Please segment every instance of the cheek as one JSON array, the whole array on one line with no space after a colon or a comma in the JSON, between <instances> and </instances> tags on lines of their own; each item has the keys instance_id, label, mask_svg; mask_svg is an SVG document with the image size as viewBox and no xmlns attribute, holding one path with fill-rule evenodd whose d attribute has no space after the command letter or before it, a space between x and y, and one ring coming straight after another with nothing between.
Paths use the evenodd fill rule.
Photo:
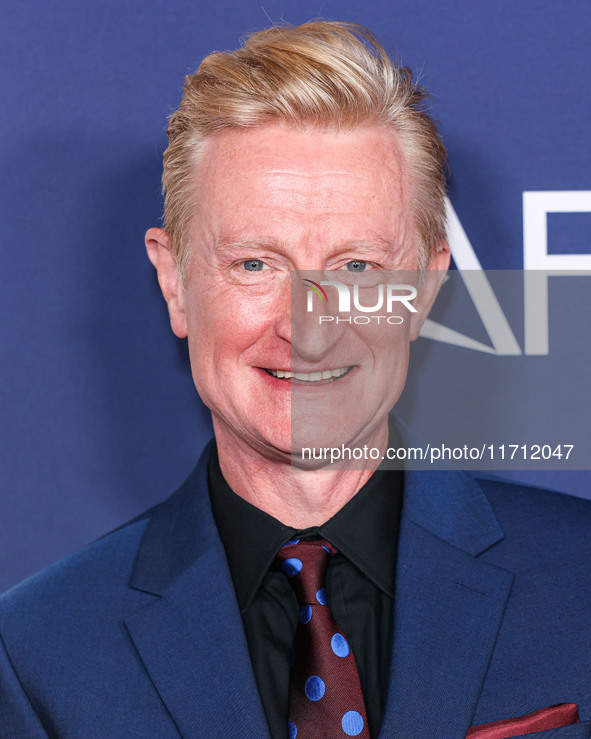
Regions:
<instances>
[{"instance_id":1,"label":"cheek","mask_svg":"<svg viewBox=\"0 0 591 739\"><path fill-rule=\"evenodd\" d=\"M277 309L276 302L272 294L251 296L243 289L227 289L223 290L204 290L191 301L187 308L187 320L192 359L201 364L205 361L212 360L216 362L234 360L260 338L273 322Z\"/></svg>"},{"instance_id":2,"label":"cheek","mask_svg":"<svg viewBox=\"0 0 591 739\"><path fill-rule=\"evenodd\" d=\"M373 356L376 370L394 366L404 362L408 354L410 343L409 333L410 329L410 319L402 315L403 323L388 323L386 319L397 320L398 317L393 314L389 316L370 316L370 323L355 324L355 332L369 353ZM367 316L355 316L358 321L367 320Z\"/></svg>"}]
</instances>

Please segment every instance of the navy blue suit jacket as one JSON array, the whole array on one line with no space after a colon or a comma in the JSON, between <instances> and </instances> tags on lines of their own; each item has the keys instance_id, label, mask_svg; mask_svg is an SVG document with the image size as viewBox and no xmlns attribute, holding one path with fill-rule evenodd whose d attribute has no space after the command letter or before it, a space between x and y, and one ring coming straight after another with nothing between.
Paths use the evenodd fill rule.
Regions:
<instances>
[{"instance_id":1,"label":"navy blue suit jacket","mask_svg":"<svg viewBox=\"0 0 591 739\"><path fill-rule=\"evenodd\" d=\"M207 487L207 458L204 454L193 474L174 495L142 516L12 590L0 599L0 737L155 738L177 737L269 739L226 559L211 511ZM491 480L477 480L458 472L411 472L406 473L397 565L394 630L387 704L380 738L462 739L471 725L519 716L560 702L577 702L582 723L531 735L544 739L582 739L591 735L591 502Z\"/></svg>"}]
</instances>

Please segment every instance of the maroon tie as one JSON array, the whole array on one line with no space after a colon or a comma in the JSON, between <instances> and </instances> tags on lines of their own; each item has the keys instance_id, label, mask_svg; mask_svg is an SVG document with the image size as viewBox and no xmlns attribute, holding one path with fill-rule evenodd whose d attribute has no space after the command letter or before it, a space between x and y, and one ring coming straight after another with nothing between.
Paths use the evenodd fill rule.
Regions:
<instances>
[{"instance_id":1,"label":"maroon tie","mask_svg":"<svg viewBox=\"0 0 591 739\"><path fill-rule=\"evenodd\" d=\"M349 644L326 604L325 577L329 558L338 551L326 540L292 540L282 547L277 556L283 571L294 589L300 607L298 624L295 636L290 677L290 703L288 727L288 739L344 739L350 737L370 738L359 676L354 656Z\"/></svg>"}]
</instances>

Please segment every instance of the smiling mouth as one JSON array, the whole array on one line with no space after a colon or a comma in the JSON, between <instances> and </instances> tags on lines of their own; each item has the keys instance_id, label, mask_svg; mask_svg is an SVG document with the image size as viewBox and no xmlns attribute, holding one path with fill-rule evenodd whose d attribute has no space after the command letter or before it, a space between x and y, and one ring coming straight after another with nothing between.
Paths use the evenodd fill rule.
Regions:
<instances>
[{"instance_id":1,"label":"smiling mouth","mask_svg":"<svg viewBox=\"0 0 591 739\"><path fill-rule=\"evenodd\" d=\"M307 382L333 381L341 378L350 372L353 366L314 372L295 372L280 370L264 369L267 373L276 378L290 381Z\"/></svg>"}]
</instances>

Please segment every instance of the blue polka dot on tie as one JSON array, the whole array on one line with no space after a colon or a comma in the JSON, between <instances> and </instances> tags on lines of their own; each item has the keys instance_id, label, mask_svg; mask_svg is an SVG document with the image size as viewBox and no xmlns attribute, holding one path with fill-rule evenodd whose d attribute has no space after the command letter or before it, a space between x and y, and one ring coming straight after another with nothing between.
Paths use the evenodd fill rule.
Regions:
<instances>
[{"instance_id":1,"label":"blue polka dot on tie","mask_svg":"<svg viewBox=\"0 0 591 739\"><path fill-rule=\"evenodd\" d=\"M318 603L322 605L326 605L327 603L326 589L325 588L321 588L316 592L316 596L315 596Z\"/></svg>"},{"instance_id":2,"label":"blue polka dot on tie","mask_svg":"<svg viewBox=\"0 0 591 739\"><path fill-rule=\"evenodd\" d=\"M301 560L297 558L292 557L285 560L282 564L282 569L285 574L289 577L293 577L301 571L303 564Z\"/></svg>"},{"instance_id":3,"label":"blue polka dot on tie","mask_svg":"<svg viewBox=\"0 0 591 739\"><path fill-rule=\"evenodd\" d=\"M297 735L297 728L295 724L291 721L288 721L288 739L296 739Z\"/></svg>"},{"instance_id":4,"label":"blue polka dot on tie","mask_svg":"<svg viewBox=\"0 0 591 739\"><path fill-rule=\"evenodd\" d=\"M289 540L283 545L284 547L298 544L300 540L300 539L295 538Z\"/></svg>"},{"instance_id":5,"label":"blue polka dot on tie","mask_svg":"<svg viewBox=\"0 0 591 739\"><path fill-rule=\"evenodd\" d=\"M339 633L335 633L331 639L331 646L332 650L336 656L343 658L348 657L350 650L349 645L347 641L343 635Z\"/></svg>"},{"instance_id":6,"label":"blue polka dot on tie","mask_svg":"<svg viewBox=\"0 0 591 739\"><path fill-rule=\"evenodd\" d=\"M330 548L325 545L322 545L322 548L326 550L330 555L331 553L331 552Z\"/></svg>"},{"instance_id":7,"label":"blue polka dot on tie","mask_svg":"<svg viewBox=\"0 0 591 739\"><path fill-rule=\"evenodd\" d=\"M307 679L305 686L305 693L309 700L314 701L318 701L324 696L325 690L325 682L319 677L314 675Z\"/></svg>"},{"instance_id":8,"label":"blue polka dot on tie","mask_svg":"<svg viewBox=\"0 0 591 739\"><path fill-rule=\"evenodd\" d=\"M305 605L300 608L299 619L302 624L308 624L312 617L312 607L309 605Z\"/></svg>"},{"instance_id":9,"label":"blue polka dot on tie","mask_svg":"<svg viewBox=\"0 0 591 739\"><path fill-rule=\"evenodd\" d=\"M364 728L364 722L362 716L356 711L347 711L342 718L341 724L344 732L347 736L358 736Z\"/></svg>"}]
</instances>

